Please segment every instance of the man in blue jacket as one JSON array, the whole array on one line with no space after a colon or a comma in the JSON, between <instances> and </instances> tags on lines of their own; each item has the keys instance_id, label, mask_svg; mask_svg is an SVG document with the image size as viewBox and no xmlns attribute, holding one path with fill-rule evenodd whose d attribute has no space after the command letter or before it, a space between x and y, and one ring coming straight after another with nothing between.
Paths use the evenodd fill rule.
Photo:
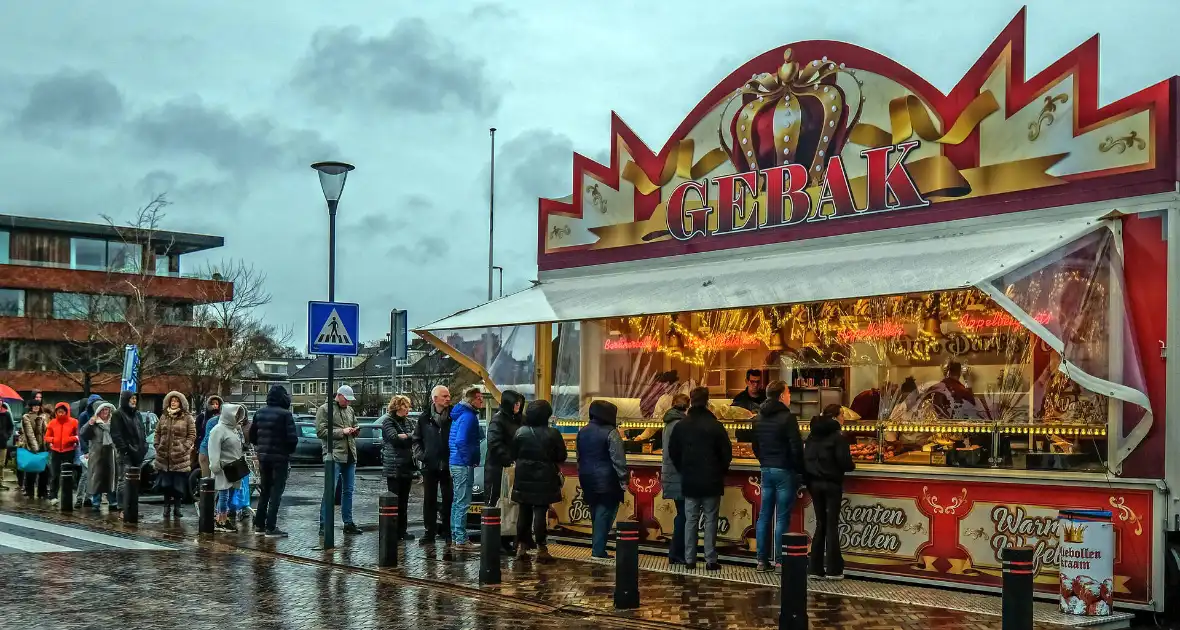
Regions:
<instances>
[{"instance_id":1,"label":"man in blue jacket","mask_svg":"<svg viewBox=\"0 0 1180 630\"><path fill-rule=\"evenodd\" d=\"M460 549L475 549L479 546L469 541L466 526L466 516L472 500L475 467L480 465L480 443L479 410L485 406L481 391L475 386L465 391L462 401L451 409L451 425L449 437L449 464L454 490L451 520L452 537L455 546Z\"/></svg>"}]
</instances>

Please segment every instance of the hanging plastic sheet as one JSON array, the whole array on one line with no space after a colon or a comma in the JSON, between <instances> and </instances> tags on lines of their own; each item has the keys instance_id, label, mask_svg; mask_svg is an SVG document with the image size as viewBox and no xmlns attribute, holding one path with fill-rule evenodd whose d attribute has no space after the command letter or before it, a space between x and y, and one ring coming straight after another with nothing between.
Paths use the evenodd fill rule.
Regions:
<instances>
[{"instance_id":1,"label":"hanging plastic sheet","mask_svg":"<svg viewBox=\"0 0 1180 630\"><path fill-rule=\"evenodd\" d=\"M477 374L495 398L499 399L500 391L515 390L530 399L534 398L535 358L535 325L520 325L432 331L428 333L419 333Z\"/></svg>"}]
</instances>

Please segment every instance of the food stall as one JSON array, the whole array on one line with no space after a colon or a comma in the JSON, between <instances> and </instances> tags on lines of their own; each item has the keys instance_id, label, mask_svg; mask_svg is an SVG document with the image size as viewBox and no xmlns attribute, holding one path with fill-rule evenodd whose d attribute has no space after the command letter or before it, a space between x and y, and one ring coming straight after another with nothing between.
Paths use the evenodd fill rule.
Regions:
<instances>
[{"instance_id":1,"label":"food stall","mask_svg":"<svg viewBox=\"0 0 1180 630\"><path fill-rule=\"evenodd\" d=\"M734 455L722 501L719 537L728 556L751 556L760 500L760 469L747 440L756 414L733 400L753 381L786 380L802 430L825 405L842 405L858 469L847 479L839 534L850 574L995 592L1000 584L1000 554L1007 546L1035 546L1036 588L1046 598L1068 588L1058 578L1059 510L1111 510L1116 528L1114 598L1121 607L1163 610L1166 536L1177 528L1178 430L1168 416L1180 378L1165 360L1166 348L1180 341L1176 317L1177 281L1166 273L1180 261L1168 238L1180 240L1175 152L1176 78L1097 107L1097 41L1092 39L1031 79L1024 76L1024 15L1022 11L947 95L890 59L847 43L808 40L767 51L734 71L705 96L657 153L651 150L615 115L609 165L574 154L573 196L539 201L538 282L530 288L426 325L418 333L480 373L492 392L513 388L552 401L570 446L592 400L617 404L632 476L620 519L638 520L646 543L662 544L671 536L674 506L660 495L660 427L673 395L700 385L710 390L712 410L729 430ZM564 498L551 515L551 528L574 536L590 530L573 460L564 467ZM793 529L812 531L816 519L803 490L792 514Z\"/></svg>"}]
</instances>

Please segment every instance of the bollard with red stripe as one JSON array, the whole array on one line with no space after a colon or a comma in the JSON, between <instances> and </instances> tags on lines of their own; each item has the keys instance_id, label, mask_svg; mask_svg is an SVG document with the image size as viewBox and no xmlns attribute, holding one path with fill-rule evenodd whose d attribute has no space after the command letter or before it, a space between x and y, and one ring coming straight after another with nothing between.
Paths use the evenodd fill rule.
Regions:
<instances>
[{"instance_id":1,"label":"bollard with red stripe","mask_svg":"<svg viewBox=\"0 0 1180 630\"><path fill-rule=\"evenodd\" d=\"M639 523L632 521L620 521L617 525L615 576L614 605L616 609L632 609L639 608L640 603L638 559Z\"/></svg>"},{"instance_id":2,"label":"bollard with red stripe","mask_svg":"<svg viewBox=\"0 0 1180 630\"><path fill-rule=\"evenodd\" d=\"M501 512L499 507L484 507L481 514L481 537L479 583L484 584L500 584L502 579L500 558L501 542Z\"/></svg>"},{"instance_id":3,"label":"bollard with red stripe","mask_svg":"<svg viewBox=\"0 0 1180 630\"><path fill-rule=\"evenodd\" d=\"M389 491L379 495L379 530L378 543L379 547L378 560L378 567L398 567L398 513L397 496Z\"/></svg>"},{"instance_id":4,"label":"bollard with red stripe","mask_svg":"<svg viewBox=\"0 0 1180 630\"><path fill-rule=\"evenodd\" d=\"M1002 630L1033 630L1033 588L1035 568L1033 563L1034 549L1030 547L1009 547L1002 550Z\"/></svg>"},{"instance_id":5,"label":"bollard with red stripe","mask_svg":"<svg viewBox=\"0 0 1180 630\"><path fill-rule=\"evenodd\" d=\"M782 570L780 588L780 601L779 630L806 630L809 626L807 605L808 536L804 533L783 533L781 539Z\"/></svg>"}]
</instances>

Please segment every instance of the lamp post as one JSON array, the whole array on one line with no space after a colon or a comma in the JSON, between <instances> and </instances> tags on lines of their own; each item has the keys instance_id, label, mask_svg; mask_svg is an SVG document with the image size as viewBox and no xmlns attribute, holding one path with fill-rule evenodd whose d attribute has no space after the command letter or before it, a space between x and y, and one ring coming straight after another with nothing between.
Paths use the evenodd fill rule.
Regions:
<instances>
[{"instance_id":1,"label":"lamp post","mask_svg":"<svg viewBox=\"0 0 1180 630\"><path fill-rule=\"evenodd\" d=\"M493 269L498 271L499 288L498 289L498 297L503 297L503 276L504 268L501 266L493 266Z\"/></svg>"},{"instance_id":2,"label":"lamp post","mask_svg":"<svg viewBox=\"0 0 1180 630\"><path fill-rule=\"evenodd\" d=\"M492 286L494 263L494 189L495 136L496 128L492 127L489 131L491 140L490 167L489 222L489 252L488 285L487 290L489 303L493 298L493 284Z\"/></svg>"},{"instance_id":3,"label":"lamp post","mask_svg":"<svg viewBox=\"0 0 1180 630\"><path fill-rule=\"evenodd\" d=\"M311 165L318 173L321 186L329 211L329 254L328 277L328 302L334 302L335 266L335 222L338 203L349 172L354 170L355 166L341 162L320 162ZM332 418L335 395L334 381L334 355L327 355L328 361L327 383L328 395L328 429L325 443L327 455L324 462L324 488L321 518L323 531L322 544L324 549L334 548L334 514L335 463L333 457Z\"/></svg>"}]
</instances>

